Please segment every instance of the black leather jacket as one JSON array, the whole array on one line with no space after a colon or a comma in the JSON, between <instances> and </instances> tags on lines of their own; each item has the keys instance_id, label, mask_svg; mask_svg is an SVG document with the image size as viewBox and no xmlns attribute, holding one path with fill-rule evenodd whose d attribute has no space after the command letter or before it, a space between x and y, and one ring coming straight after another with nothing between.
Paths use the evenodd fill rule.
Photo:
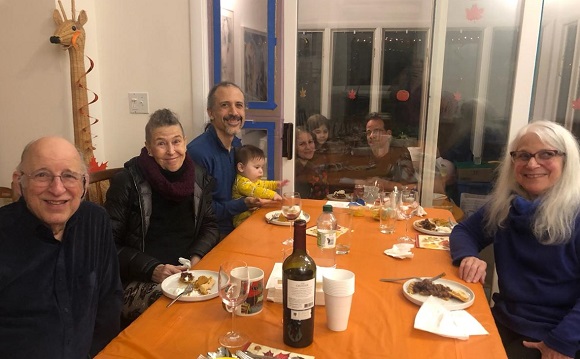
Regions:
<instances>
[{"instance_id":1,"label":"black leather jacket","mask_svg":"<svg viewBox=\"0 0 580 359\"><path fill-rule=\"evenodd\" d=\"M117 246L121 279L124 285L132 281L151 281L151 274L156 266L163 263L144 252L146 246L145 237L149 227L152 210L152 195L150 185L143 177L136 164L136 157L125 163L125 168L111 179L104 206L110 215L112 223L113 236ZM202 167L195 165L194 211L195 215L195 236L188 250L188 259L195 255L202 257L210 251L219 241L219 232L212 204L212 195L213 179Z\"/></svg>"}]
</instances>

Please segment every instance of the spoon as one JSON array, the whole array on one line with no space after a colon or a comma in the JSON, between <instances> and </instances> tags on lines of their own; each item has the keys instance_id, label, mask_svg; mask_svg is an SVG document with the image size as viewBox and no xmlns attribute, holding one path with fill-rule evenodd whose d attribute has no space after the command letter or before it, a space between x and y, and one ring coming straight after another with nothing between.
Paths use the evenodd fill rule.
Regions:
<instances>
[{"instance_id":1,"label":"spoon","mask_svg":"<svg viewBox=\"0 0 580 359\"><path fill-rule=\"evenodd\" d=\"M390 278L381 278L380 281L383 282L394 282L403 280L416 279L422 280L423 278L422 278L414 276L410 277ZM432 277L427 280L432 281L433 281L438 279L446 275L444 271L436 276Z\"/></svg>"}]
</instances>

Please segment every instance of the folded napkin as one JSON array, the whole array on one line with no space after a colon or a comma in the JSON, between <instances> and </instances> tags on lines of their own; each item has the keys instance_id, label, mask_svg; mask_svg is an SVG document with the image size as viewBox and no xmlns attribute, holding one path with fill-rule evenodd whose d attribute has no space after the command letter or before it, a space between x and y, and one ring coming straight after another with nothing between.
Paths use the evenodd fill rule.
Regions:
<instances>
[{"instance_id":1,"label":"folded napkin","mask_svg":"<svg viewBox=\"0 0 580 359\"><path fill-rule=\"evenodd\" d=\"M397 250L393 248L390 248L386 250L385 249L384 253L389 256L396 258L403 259L408 258L410 259L414 257L414 254L410 251L402 252Z\"/></svg>"},{"instance_id":2,"label":"folded napkin","mask_svg":"<svg viewBox=\"0 0 580 359\"><path fill-rule=\"evenodd\" d=\"M422 206L419 206L415 209L414 214L419 217L423 217L427 215L427 213Z\"/></svg>"},{"instance_id":3,"label":"folded napkin","mask_svg":"<svg viewBox=\"0 0 580 359\"><path fill-rule=\"evenodd\" d=\"M259 344L255 343L251 343L244 349L252 354L266 356L276 358L295 358L312 359L316 358L313 356L307 355L299 353L290 352L280 349L278 349Z\"/></svg>"},{"instance_id":4,"label":"folded napkin","mask_svg":"<svg viewBox=\"0 0 580 359\"><path fill-rule=\"evenodd\" d=\"M436 300L433 296L429 296L429 298L423 303L416 316L414 324L414 328L426 331L446 337L455 338L463 340L467 340L470 335L487 335L489 334L479 322L465 310L457 310L451 311L447 309Z\"/></svg>"},{"instance_id":5,"label":"folded napkin","mask_svg":"<svg viewBox=\"0 0 580 359\"><path fill-rule=\"evenodd\" d=\"M187 269L191 269L191 264L190 260L186 259L187 258L180 257L178 260L180 264L181 264L187 267Z\"/></svg>"},{"instance_id":6,"label":"folded napkin","mask_svg":"<svg viewBox=\"0 0 580 359\"><path fill-rule=\"evenodd\" d=\"M279 303L283 303L282 270L282 263L275 263L272 271L266 285L267 293L267 300L272 302ZM317 267L316 290L315 305L325 305L325 301L324 294L322 287L322 282L323 274L327 271L335 269L333 268L325 268Z\"/></svg>"}]
</instances>

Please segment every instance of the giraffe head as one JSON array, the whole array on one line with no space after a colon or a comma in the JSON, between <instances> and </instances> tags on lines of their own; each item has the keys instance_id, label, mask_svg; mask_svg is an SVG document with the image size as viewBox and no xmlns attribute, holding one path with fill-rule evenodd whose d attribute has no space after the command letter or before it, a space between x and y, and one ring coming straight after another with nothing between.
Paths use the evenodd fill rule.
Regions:
<instances>
[{"instance_id":1,"label":"giraffe head","mask_svg":"<svg viewBox=\"0 0 580 359\"><path fill-rule=\"evenodd\" d=\"M87 16L84 10L80 11L76 20L75 17L75 5L74 0L72 0L72 19L68 19L60 0L59 1L60 13L56 8L53 13L53 18L57 26L57 28L53 36L50 37L50 42L56 44L61 44L65 49L69 49L71 46L75 48L84 47L85 33L83 26L87 21Z\"/></svg>"}]
</instances>

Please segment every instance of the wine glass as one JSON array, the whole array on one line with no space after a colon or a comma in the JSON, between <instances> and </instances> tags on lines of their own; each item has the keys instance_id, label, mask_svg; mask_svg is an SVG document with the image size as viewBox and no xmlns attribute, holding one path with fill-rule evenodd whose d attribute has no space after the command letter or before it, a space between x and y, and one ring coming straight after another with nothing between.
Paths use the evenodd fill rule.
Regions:
<instances>
[{"instance_id":1,"label":"wine glass","mask_svg":"<svg viewBox=\"0 0 580 359\"><path fill-rule=\"evenodd\" d=\"M293 245L293 228L294 222L300 215L302 211L301 204L301 197L299 192L287 192L283 193L283 197L281 211L285 218L289 220L290 224L290 238L283 241L282 243L285 245Z\"/></svg>"},{"instance_id":2,"label":"wine glass","mask_svg":"<svg viewBox=\"0 0 580 359\"><path fill-rule=\"evenodd\" d=\"M418 207L417 195L418 195L416 191L408 190L402 190L400 200L397 207L400 213L405 219L405 235L398 238L398 241L404 243L413 243L416 241L414 239L408 236L408 221L412 216L413 211Z\"/></svg>"},{"instance_id":3,"label":"wine glass","mask_svg":"<svg viewBox=\"0 0 580 359\"><path fill-rule=\"evenodd\" d=\"M225 347L231 348L236 347L240 347L248 342L248 336L238 331L235 331L234 324L234 319L237 306L246 300L249 292L250 285L248 265L245 262L237 260L225 261L220 266L218 281L219 294L228 311L232 312L232 321L231 330L223 335L219 339L219 343Z\"/></svg>"}]
</instances>

